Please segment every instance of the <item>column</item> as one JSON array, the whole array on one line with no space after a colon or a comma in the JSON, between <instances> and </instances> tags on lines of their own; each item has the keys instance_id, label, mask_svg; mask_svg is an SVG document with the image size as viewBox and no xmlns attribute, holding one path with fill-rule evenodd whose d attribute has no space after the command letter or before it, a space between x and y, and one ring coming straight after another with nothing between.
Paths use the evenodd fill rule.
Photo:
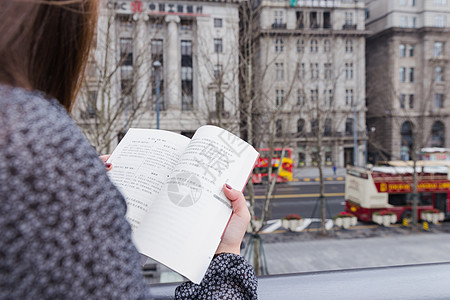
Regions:
<instances>
[{"instance_id":1,"label":"column","mask_svg":"<svg viewBox=\"0 0 450 300\"><path fill-rule=\"evenodd\" d=\"M164 20L168 23L167 28L167 61L166 67L167 72L164 76L167 88L165 93L167 102L166 101L167 107L177 109L181 109L181 99L180 64L181 57L180 56L180 49L178 41L178 24L180 21L180 17L173 15L167 15Z\"/></svg>"},{"instance_id":2,"label":"column","mask_svg":"<svg viewBox=\"0 0 450 300\"><path fill-rule=\"evenodd\" d=\"M143 104L148 101L150 92L148 90L151 85L150 80L151 67L150 54L147 38L148 35L146 31L146 20L148 19L148 15L142 13L134 15L137 20L136 27L137 32L136 36L135 45L136 46L135 53L136 57L135 66L137 68L136 77L138 78L134 78L134 82L136 85L136 92L135 96L138 103L142 103Z\"/></svg>"}]
</instances>

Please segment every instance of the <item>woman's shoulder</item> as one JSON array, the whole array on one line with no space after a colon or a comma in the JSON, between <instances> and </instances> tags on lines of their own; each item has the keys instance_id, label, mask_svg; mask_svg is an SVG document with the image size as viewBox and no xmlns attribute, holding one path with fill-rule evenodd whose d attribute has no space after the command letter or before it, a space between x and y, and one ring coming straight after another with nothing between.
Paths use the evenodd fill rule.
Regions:
<instances>
[{"instance_id":1,"label":"woman's shoulder","mask_svg":"<svg viewBox=\"0 0 450 300\"><path fill-rule=\"evenodd\" d=\"M39 91L31 91L16 87L12 87L0 84L0 123L2 130L0 134L0 141L6 139L11 140L12 138L19 139L26 141L32 139L39 143L52 141L56 142L57 138L63 136L69 136L82 138L83 136L76 125L65 110L63 106L59 104L57 100L51 98Z\"/></svg>"},{"instance_id":2,"label":"woman's shoulder","mask_svg":"<svg viewBox=\"0 0 450 300\"><path fill-rule=\"evenodd\" d=\"M25 122L35 122L37 118L41 117L46 120L50 121L53 119L54 121L58 120L63 121L65 118L70 119L70 118L61 105L54 99L48 96L43 92L36 90L32 91L17 87L13 87L1 84L0 85L0 112L2 113L1 120L4 121L9 121L13 125L18 125Z\"/></svg>"}]
</instances>

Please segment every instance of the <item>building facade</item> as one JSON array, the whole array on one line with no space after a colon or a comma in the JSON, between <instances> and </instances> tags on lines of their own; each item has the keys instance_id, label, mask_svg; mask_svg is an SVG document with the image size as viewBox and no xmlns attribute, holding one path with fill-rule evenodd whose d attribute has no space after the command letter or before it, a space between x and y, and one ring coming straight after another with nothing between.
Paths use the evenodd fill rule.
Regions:
<instances>
[{"instance_id":1,"label":"building facade","mask_svg":"<svg viewBox=\"0 0 450 300\"><path fill-rule=\"evenodd\" d=\"M348 164L364 165L366 156L365 97L365 40L366 34L364 18L365 6L363 1L330 0L288 1L267 0L260 3L260 30L258 59L259 77L258 81L262 83L261 87L260 104L267 112L271 111L276 133L275 145L293 147L295 161L301 166L312 166L317 164L319 151L321 152L324 164L342 167Z\"/></svg>"},{"instance_id":2,"label":"building facade","mask_svg":"<svg viewBox=\"0 0 450 300\"><path fill-rule=\"evenodd\" d=\"M392 159L410 160L412 150L428 146L439 147L450 147L448 130L450 107L445 99L449 89L450 27L450 3L446 0L380 0L372 1L366 0L367 7L366 16L366 27L371 33L367 40L366 54L367 58L367 125L369 129L370 149L369 161Z\"/></svg>"},{"instance_id":3,"label":"building facade","mask_svg":"<svg viewBox=\"0 0 450 300\"><path fill-rule=\"evenodd\" d=\"M239 27L238 4L234 1L111 1L101 1L101 8L96 39L96 50L91 59L87 78L78 100L79 104L74 111L74 116L90 140L101 150L106 143L113 148L125 131L130 127L160 128L191 136L199 126L207 124L216 124L235 132L238 132L238 79L236 75L238 66L238 33Z\"/></svg>"}]
</instances>

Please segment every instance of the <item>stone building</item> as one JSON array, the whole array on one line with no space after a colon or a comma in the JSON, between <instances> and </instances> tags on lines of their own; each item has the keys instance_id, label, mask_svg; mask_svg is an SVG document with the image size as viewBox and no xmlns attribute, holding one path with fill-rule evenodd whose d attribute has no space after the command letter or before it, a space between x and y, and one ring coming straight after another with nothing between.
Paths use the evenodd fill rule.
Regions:
<instances>
[{"instance_id":1,"label":"stone building","mask_svg":"<svg viewBox=\"0 0 450 300\"><path fill-rule=\"evenodd\" d=\"M378 0L374 1L366 0L366 27L371 33L366 42L367 68L367 122L370 144L369 161L392 159L410 160L412 149L418 149L426 146L449 147L449 131L446 127L450 120L450 106L446 98L449 86L450 30L450 3L446 0Z\"/></svg>"},{"instance_id":2,"label":"stone building","mask_svg":"<svg viewBox=\"0 0 450 300\"><path fill-rule=\"evenodd\" d=\"M271 124L276 132L276 145L293 147L294 159L300 167L316 165L319 151L321 152L325 165L335 164L340 167L350 164L363 165L365 161L367 140L365 120L365 38L367 33L365 29L365 5L363 1L327 0L309 0L287 1L267 0L260 3L260 31L258 60L259 78L261 85L260 105L264 107L265 117L269 115L274 119Z\"/></svg>"},{"instance_id":3,"label":"stone building","mask_svg":"<svg viewBox=\"0 0 450 300\"><path fill-rule=\"evenodd\" d=\"M91 59L87 78L79 97L78 105L73 112L74 116L89 138L100 152L110 150L129 127L161 128L191 136L198 127L205 124L217 124L237 133L238 83L237 73L238 63L238 34L239 26L238 5L236 1L108 1L102 0L96 42L96 50Z\"/></svg>"}]
</instances>

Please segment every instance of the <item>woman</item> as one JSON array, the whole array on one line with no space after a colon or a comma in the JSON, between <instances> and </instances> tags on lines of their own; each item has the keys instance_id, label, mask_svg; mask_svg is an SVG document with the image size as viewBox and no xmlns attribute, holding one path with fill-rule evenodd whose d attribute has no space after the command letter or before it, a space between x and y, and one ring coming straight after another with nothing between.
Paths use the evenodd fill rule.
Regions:
<instances>
[{"instance_id":1,"label":"woman","mask_svg":"<svg viewBox=\"0 0 450 300\"><path fill-rule=\"evenodd\" d=\"M125 218L126 207L123 197L109 180L104 166L97 154L68 115L80 83L96 22L98 1L79 0L57 1L10 0L2 2L0 13L0 247L0 299L147 299L149 294L140 269L139 256L131 240L131 229ZM233 204L233 215L209 269L201 284L185 283L176 289L176 299L198 298L256 299L256 279L252 268L239 254L239 247L250 217L242 193L225 186L224 191Z\"/></svg>"}]
</instances>

